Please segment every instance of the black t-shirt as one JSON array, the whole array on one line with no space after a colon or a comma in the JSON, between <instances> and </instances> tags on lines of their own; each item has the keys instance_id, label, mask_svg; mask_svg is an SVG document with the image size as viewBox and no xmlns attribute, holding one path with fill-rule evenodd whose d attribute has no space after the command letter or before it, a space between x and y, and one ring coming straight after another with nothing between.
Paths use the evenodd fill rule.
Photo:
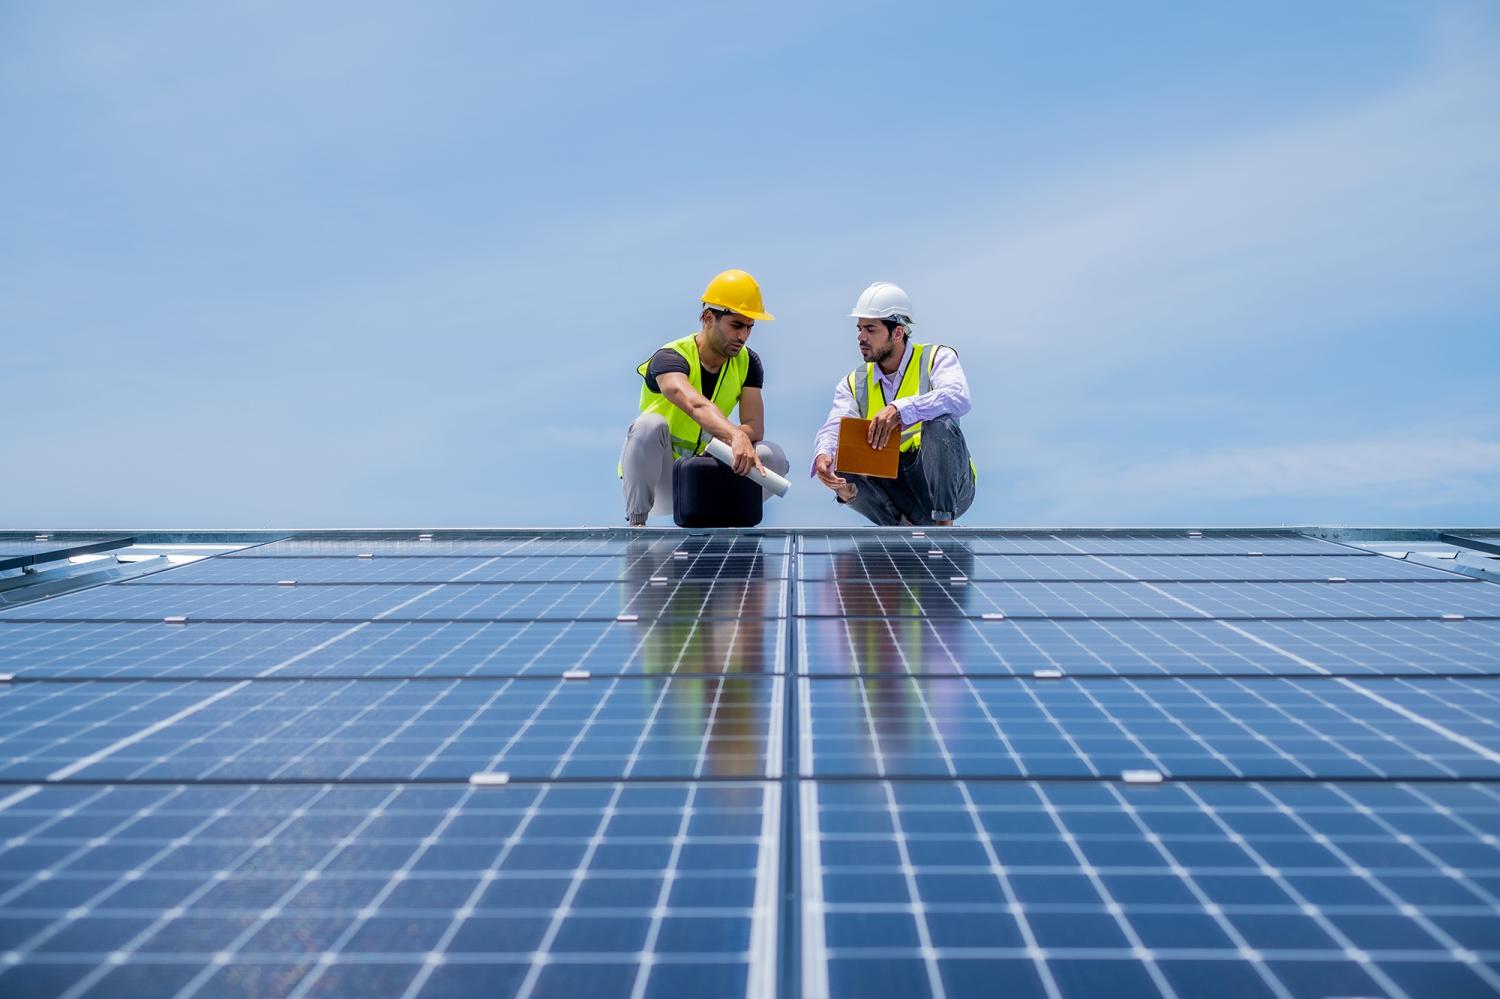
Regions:
<instances>
[{"instance_id":1,"label":"black t-shirt","mask_svg":"<svg viewBox=\"0 0 1500 999\"><path fill-rule=\"evenodd\" d=\"M690 376L690 367L686 358L670 347L663 347L653 355L644 378L647 388L653 392L661 392L657 380L662 373L675 372ZM754 350L746 347L748 355L748 368L744 387L763 389L763 369L761 361ZM712 400L720 373L701 368L702 394Z\"/></svg>"}]
</instances>

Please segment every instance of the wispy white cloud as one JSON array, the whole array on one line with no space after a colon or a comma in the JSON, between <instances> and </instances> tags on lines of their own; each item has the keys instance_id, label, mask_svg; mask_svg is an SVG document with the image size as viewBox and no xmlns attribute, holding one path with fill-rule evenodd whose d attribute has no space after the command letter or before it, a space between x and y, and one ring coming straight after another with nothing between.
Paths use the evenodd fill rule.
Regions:
<instances>
[{"instance_id":1,"label":"wispy white cloud","mask_svg":"<svg viewBox=\"0 0 1500 999\"><path fill-rule=\"evenodd\" d=\"M1491 60L1434 65L1429 74L1364 104L1228 143L1164 153L1148 161L1086 168L1048 190L1031 192L923 241L928 264L913 281L924 289L927 314L945 327L974 331L973 318L982 313L987 334L977 346L987 358L1066 359L1073 365L1107 365L1189 343L1197 347L1253 336L1278 345L1318 328L1339 331L1377 316L1418 315L1490 294L1500 254L1500 134L1493 111L1500 103L1500 68Z\"/></svg>"}]
</instances>

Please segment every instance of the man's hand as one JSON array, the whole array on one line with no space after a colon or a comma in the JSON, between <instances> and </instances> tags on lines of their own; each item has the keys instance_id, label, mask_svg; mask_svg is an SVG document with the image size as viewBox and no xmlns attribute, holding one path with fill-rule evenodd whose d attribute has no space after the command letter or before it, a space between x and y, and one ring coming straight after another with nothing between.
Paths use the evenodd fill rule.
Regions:
<instances>
[{"instance_id":1,"label":"man's hand","mask_svg":"<svg viewBox=\"0 0 1500 999\"><path fill-rule=\"evenodd\" d=\"M814 470L817 477L823 484L835 492L838 496L846 501L852 497L854 490L852 484L846 479L838 475L834 469L834 459L829 455L820 453L815 459Z\"/></svg>"},{"instance_id":2,"label":"man's hand","mask_svg":"<svg viewBox=\"0 0 1500 999\"><path fill-rule=\"evenodd\" d=\"M873 417L867 436L867 443L877 450L884 448L889 440L893 432L899 433L903 425L899 412L894 404L888 404Z\"/></svg>"},{"instance_id":3,"label":"man's hand","mask_svg":"<svg viewBox=\"0 0 1500 999\"><path fill-rule=\"evenodd\" d=\"M735 427L729 441L733 454L733 469L737 474L746 475L753 470L757 470L764 474L765 470L749 434L739 427Z\"/></svg>"}]
</instances>

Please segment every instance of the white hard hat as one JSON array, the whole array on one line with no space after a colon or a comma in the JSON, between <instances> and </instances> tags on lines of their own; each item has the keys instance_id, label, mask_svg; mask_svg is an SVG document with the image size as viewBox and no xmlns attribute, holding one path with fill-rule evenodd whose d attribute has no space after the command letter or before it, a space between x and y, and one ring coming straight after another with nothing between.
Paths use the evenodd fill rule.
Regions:
<instances>
[{"instance_id":1,"label":"white hard hat","mask_svg":"<svg viewBox=\"0 0 1500 999\"><path fill-rule=\"evenodd\" d=\"M888 282L875 282L867 287L860 295L850 317L888 319L901 317L907 325L911 323L912 305L909 297L903 289L896 285Z\"/></svg>"}]
</instances>

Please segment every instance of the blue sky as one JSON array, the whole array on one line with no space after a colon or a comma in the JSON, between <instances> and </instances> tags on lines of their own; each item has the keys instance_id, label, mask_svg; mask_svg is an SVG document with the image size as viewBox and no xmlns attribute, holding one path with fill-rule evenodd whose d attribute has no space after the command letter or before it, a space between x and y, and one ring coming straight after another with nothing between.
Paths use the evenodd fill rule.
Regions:
<instances>
[{"instance_id":1,"label":"blue sky","mask_svg":"<svg viewBox=\"0 0 1500 999\"><path fill-rule=\"evenodd\" d=\"M766 362L768 432L803 470L837 378L858 361L848 309L865 283L895 280L913 295L922 337L958 346L975 392L964 424L982 473L969 524L1500 523L1500 8L1493 3L1199 3L646 5L5 3L0 17L0 340L9 404L0 456L13 478L0 497L0 528L613 525L623 519L614 462L639 389L631 369L657 345L693 329L702 284L726 266L755 273L777 318L750 341ZM798 478L789 499L768 504L767 525L855 524L816 483Z\"/></svg>"}]
</instances>

